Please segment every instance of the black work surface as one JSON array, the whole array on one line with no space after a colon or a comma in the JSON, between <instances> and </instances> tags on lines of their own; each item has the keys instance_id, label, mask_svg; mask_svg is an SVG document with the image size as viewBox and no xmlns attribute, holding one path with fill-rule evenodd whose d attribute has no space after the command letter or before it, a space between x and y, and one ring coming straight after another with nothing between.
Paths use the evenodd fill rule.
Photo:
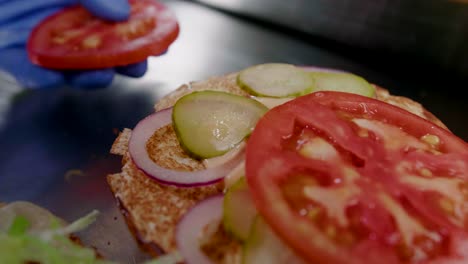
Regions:
<instances>
[{"instance_id":1,"label":"black work surface","mask_svg":"<svg viewBox=\"0 0 468 264\"><path fill-rule=\"evenodd\" d=\"M73 220L96 208L102 212L97 222L81 235L85 244L94 246L106 257L126 263L138 262L146 257L139 250L124 223L105 180L106 175L120 171L120 158L107 153L118 132L124 128L132 128L141 119L153 111L154 102L183 83L239 70L249 65L267 62L283 62L338 68L356 73L370 81L388 89L394 94L407 96L420 102L443 121L456 134L465 140L468 139L467 107L462 92L462 82L446 74L421 68L411 68L393 61L391 65L385 60L368 60L369 55L361 52L363 59L351 50L327 49L326 45L314 43L311 39L303 40L296 36L262 25L257 25L206 7L183 1L169 1L168 4L180 19L181 35L165 56L151 59L149 73L141 79L116 78L112 87L97 91L83 91L67 88L43 90L22 91L4 79L0 85L0 201L29 200L44 206L67 220Z\"/></svg>"}]
</instances>

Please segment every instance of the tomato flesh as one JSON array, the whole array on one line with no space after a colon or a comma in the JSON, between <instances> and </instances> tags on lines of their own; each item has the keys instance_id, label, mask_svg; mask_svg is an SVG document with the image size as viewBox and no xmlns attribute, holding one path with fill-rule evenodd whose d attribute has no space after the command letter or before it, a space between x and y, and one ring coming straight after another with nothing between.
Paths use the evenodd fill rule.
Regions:
<instances>
[{"instance_id":1,"label":"tomato flesh","mask_svg":"<svg viewBox=\"0 0 468 264\"><path fill-rule=\"evenodd\" d=\"M81 6L70 7L47 18L34 29L28 41L28 53L32 62L44 67L58 69L95 69L126 65L142 61L149 56L159 54L167 50L170 44L177 38L179 30L177 21L173 13L163 5L153 0L130 0L131 12L129 19L124 22L109 22L96 18Z\"/></svg>"},{"instance_id":2,"label":"tomato flesh","mask_svg":"<svg viewBox=\"0 0 468 264\"><path fill-rule=\"evenodd\" d=\"M338 92L318 92L294 100L271 110L259 121L248 142L246 157L246 176L253 199L259 212L282 239L306 261L320 263L444 263L449 260L456 264L468 262L468 253L461 254L464 244L468 244L468 197L467 193L468 173L468 147L466 143L446 130L409 112L374 99Z\"/></svg>"}]
</instances>

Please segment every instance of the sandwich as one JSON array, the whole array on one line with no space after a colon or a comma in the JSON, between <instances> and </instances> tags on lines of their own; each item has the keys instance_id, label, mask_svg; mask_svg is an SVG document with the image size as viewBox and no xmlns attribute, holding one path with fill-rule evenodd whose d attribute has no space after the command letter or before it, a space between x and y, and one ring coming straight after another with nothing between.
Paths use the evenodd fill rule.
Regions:
<instances>
[{"instance_id":1,"label":"sandwich","mask_svg":"<svg viewBox=\"0 0 468 264\"><path fill-rule=\"evenodd\" d=\"M388 91L353 74L336 70L272 63L252 66L237 72L183 85L156 103L155 112L139 122L135 128L123 130L112 145L111 153L122 156L122 171L108 176L108 183L131 230L142 247L156 257L178 254L184 263L466 263L468 259L467 213L468 145L449 131L443 123L420 104L409 98L391 95Z\"/></svg>"}]
</instances>

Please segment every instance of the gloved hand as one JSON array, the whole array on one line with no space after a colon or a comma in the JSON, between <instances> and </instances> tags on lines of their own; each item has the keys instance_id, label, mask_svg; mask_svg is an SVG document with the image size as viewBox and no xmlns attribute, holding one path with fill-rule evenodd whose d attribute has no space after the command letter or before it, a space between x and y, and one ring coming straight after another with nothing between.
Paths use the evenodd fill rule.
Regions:
<instances>
[{"instance_id":1,"label":"gloved hand","mask_svg":"<svg viewBox=\"0 0 468 264\"><path fill-rule=\"evenodd\" d=\"M104 19L114 21L122 21L128 19L130 12L130 8L128 0L19 0L0 0L0 70L5 71L13 76L21 86L28 88L41 88L54 87L65 84L79 88L97 88L109 86L116 73L134 77L140 77L144 75L147 69L147 64L146 60L142 62L122 67L118 67L99 70L85 71L61 71L46 69L32 64L29 59L25 47L26 42L29 35L34 26L46 17L62 9L67 6L79 3L92 13L97 16Z\"/></svg>"}]
</instances>

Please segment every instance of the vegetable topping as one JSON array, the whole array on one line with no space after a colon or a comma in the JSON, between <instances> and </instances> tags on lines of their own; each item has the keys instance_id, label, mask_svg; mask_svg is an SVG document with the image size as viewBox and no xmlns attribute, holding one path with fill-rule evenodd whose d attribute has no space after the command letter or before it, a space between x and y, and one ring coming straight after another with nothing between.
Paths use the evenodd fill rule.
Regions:
<instances>
[{"instance_id":1,"label":"vegetable topping","mask_svg":"<svg viewBox=\"0 0 468 264\"><path fill-rule=\"evenodd\" d=\"M87 263L88 264L97 264L112 263L98 258L94 250L84 247L71 240L69 236L73 233L78 232L84 229L94 222L97 216L98 212L94 211L70 224L66 225L47 211L39 207L27 202L14 202L0 209L0 263L25 263L32 262L37 263L60 264L66 263L75 264Z\"/></svg>"},{"instance_id":2,"label":"vegetable topping","mask_svg":"<svg viewBox=\"0 0 468 264\"><path fill-rule=\"evenodd\" d=\"M237 81L240 87L244 89L253 95L272 97L287 97L303 95L311 92L314 86L314 80L311 76L301 69L293 65L274 63L263 64L250 67L244 70L239 73Z\"/></svg>"},{"instance_id":3,"label":"vegetable topping","mask_svg":"<svg viewBox=\"0 0 468 264\"><path fill-rule=\"evenodd\" d=\"M222 218L222 210L223 196L215 196L206 199L200 202L186 213L177 226L176 233L176 239L177 247L187 264L193 263L196 264L209 264L213 262L201 251L201 241L204 236L209 236L207 229L217 228Z\"/></svg>"},{"instance_id":4,"label":"vegetable topping","mask_svg":"<svg viewBox=\"0 0 468 264\"><path fill-rule=\"evenodd\" d=\"M181 145L188 153L197 158L209 158L222 155L233 148L251 133L257 121L268 109L263 105L252 99L223 92L209 91L202 91L200 92L194 92L179 99L174 106L172 117L174 127Z\"/></svg>"},{"instance_id":5,"label":"vegetable topping","mask_svg":"<svg viewBox=\"0 0 468 264\"><path fill-rule=\"evenodd\" d=\"M272 109L259 121L248 142L246 156L246 176L251 195L259 214L287 246L307 262L318 263L441 263L448 261L452 263L466 263L468 255L464 249L468 243L468 196L468 145L446 130L402 109L371 98L340 92L317 92L299 98Z\"/></svg>"},{"instance_id":6,"label":"vegetable topping","mask_svg":"<svg viewBox=\"0 0 468 264\"><path fill-rule=\"evenodd\" d=\"M134 129L130 138L128 149L134 163L140 169L147 175L153 179L163 184L176 185L180 187L187 187L211 184L220 180L237 166L243 157L243 151L237 151L225 162L216 166L201 170L189 171L177 170L164 168L151 159L147 148L147 144L152 135L162 128L171 123L172 109L166 109L153 114L140 121Z\"/></svg>"},{"instance_id":7,"label":"vegetable topping","mask_svg":"<svg viewBox=\"0 0 468 264\"><path fill-rule=\"evenodd\" d=\"M61 11L47 18L34 29L28 40L27 49L31 61L41 66L56 69L95 69L126 65L143 61L149 56L159 54L167 50L169 46L178 36L179 28L175 15L164 5L154 0L130 0L131 10L130 18L126 21L113 23L96 18L81 6L74 6Z\"/></svg>"}]
</instances>

